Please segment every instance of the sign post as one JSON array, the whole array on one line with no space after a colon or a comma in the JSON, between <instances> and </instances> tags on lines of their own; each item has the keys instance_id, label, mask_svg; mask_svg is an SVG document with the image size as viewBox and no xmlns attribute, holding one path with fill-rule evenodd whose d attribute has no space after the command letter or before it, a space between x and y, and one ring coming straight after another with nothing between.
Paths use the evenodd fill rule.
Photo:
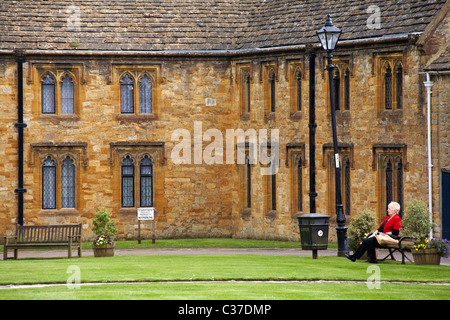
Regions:
<instances>
[{"instance_id":1,"label":"sign post","mask_svg":"<svg viewBox=\"0 0 450 320\"><path fill-rule=\"evenodd\" d=\"M155 227L154 212L154 208L138 208L137 213L138 211L138 244L141 244L140 226L141 222L142 221L152 220L152 229L153 233L152 238L152 244L156 243L155 242Z\"/></svg>"}]
</instances>

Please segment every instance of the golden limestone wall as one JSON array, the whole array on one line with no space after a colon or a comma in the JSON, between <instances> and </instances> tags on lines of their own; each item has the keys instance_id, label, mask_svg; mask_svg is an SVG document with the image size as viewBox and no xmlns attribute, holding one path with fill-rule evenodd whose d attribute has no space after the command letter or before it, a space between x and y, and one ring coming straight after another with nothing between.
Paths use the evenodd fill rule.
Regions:
<instances>
[{"instance_id":1,"label":"golden limestone wall","mask_svg":"<svg viewBox=\"0 0 450 320\"><path fill-rule=\"evenodd\" d=\"M156 237L242 237L298 240L298 227L296 215L309 212L309 202L308 57L306 53L230 58L187 58L53 57L39 56L27 57L24 69L25 146L25 224L83 223L86 239L94 238L90 230L93 214L103 207L111 211L118 224L120 238L137 238L136 208L140 197L136 194L134 208L121 208L121 161L128 155L136 164L146 155L154 160L154 206L157 212ZM419 55L414 46L366 50L353 48L351 53L344 50L334 57L340 68L350 72L350 110L339 111L337 115L339 141L343 143L341 150L350 162L351 215L369 207L381 217L384 213L383 178L382 163L387 156L403 159L403 202L416 198L426 200L426 127L423 94L418 73ZM0 235L12 235L17 215L17 200L14 191L17 181L17 134L14 125L17 116L16 65L13 59L2 59L0 63L0 97L2 106L0 120ZM260 129L279 134L279 169L276 176L276 210L271 209L271 176L261 175L262 163L251 164L251 209L246 206L245 165L226 162L227 129L255 130L258 138L264 137ZM331 215L334 223L333 167L330 160L331 133L327 78L324 68L324 56L319 54L316 67L316 170L317 212ZM58 199L56 209L42 210L42 161L49 156L59 164L69 155L76 166L76 209L62 209ZM49 71L57 78L69 72L75 79L75 115L43 115L41 111L40 76ZM137 78L146 72L154 81L154 108L152 115L120 114L120 77L126 72ZM381 66L386 63L402 62L404 87L402 110L383 111L381 105ZM302 164L303 211L298 213L296 162L300 157ZM296 112L295 76L300 70L302 81L302 111ZM245 108L245 76L247 71L250 77L250 113ZM275 113L270 110L270 78L275 80ZM211 155L223 160L223 164L208 164L204 156ZM142 223L143 237L151 237L151 224ZM220 146L221 139L224 147L222 158L218 148L210 154L214 146ZM210 140L195 135L208 133L215 137ZM184 145L186 153L179 153L182 141L188 142ZM173 154L183 156L173 161ZM236 141L231 147L237 151Z\"/></svg>"}]
</instances>

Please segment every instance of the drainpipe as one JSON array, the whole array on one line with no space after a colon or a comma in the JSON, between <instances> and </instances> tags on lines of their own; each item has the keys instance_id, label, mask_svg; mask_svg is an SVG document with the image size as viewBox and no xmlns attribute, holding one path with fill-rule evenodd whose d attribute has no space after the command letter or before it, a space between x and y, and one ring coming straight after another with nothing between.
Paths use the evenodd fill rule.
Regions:
<instances>
[{"instance_id":1,"label":"drainpipe","mask_svg":"<svg viewBox=\"0 0 450 320\"><path fill-rule=\"evenodd\" d=\"M430 80L430 76L428 72L426 75L427 81L423 82L427 90L427 113L428 145L427 149L428 155L428 191L429 215L430 225L432 222L432 170L433 164L432 166L431 143L431 98L433 82ZM429 234L430 240L433 236L433 229L431 225Z\"/></svg>"},{"instance_id":2,"label":"drainpipe","mask_svg":"<svg viewBox=\"0 0 450 320\"><path fill-rule=\"evenodd\" d=\"M18 78L18 88L17 86L18 94L18 122L13 125L18 129L18 188L14 190L18 195L18 219L17 224L23 225L23 195L27 190L24 188L23 181L23 130L27 125L23 121L23 64L25 60L22 54L20 52L18 57L15 61L17 62Z\"/></svg>"}]
</instances>

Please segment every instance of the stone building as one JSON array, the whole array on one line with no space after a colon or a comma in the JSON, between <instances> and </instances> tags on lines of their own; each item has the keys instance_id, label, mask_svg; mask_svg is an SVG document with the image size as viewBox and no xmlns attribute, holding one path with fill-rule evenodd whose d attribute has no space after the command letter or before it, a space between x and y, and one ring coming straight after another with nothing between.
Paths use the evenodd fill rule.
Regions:
<instances>
[{"instance_id":1,"label":"stone building","mask_svg":"<svg viewBox=\"0 0 450 320\"><path fill-rule=\"evenodd\" d=\"M342 34L333 56L336 111L344 211L347 220L367 207L384 218L388 201L395 200L404 206L412 199L428 200L427 93L424 83L428 75L432 82L432 206L437 234L448 232L450 215L444 195L450 188L447 176L450 172L449 147L449 3L443 0L364 1L226 0L42 1L1 1L0 6L0 200L0 235L12 235L16 223L35 224L83 223L85 239L92 239L91 222L94 214L103 207L110 211L118 225L120 238L135 238L137 234L137 209L144 206L156 208L156 237L239 237L298 240L297 215L310 212L311 198L315 201L316 211L330 216L335 224L334 160L332 144L329 90L325 56L316 35L329 13ZM315 109L315 145L309 144L311 108ZM315 152L315 194L310 185L311 150ZM276 174L264 174L277 159ZM142 224L143 237L150 236L150 225Z\"/></svg>"}]
</instances>

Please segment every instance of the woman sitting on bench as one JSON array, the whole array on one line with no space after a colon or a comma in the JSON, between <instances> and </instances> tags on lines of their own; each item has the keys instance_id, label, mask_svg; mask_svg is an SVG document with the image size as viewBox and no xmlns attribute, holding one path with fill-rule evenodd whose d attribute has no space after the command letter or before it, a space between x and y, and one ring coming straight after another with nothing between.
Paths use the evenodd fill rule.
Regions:
<instances>
[{"instance_id":1,"label":"woman sitting on bench","mask_svg":"<svg viewBox=\"0 0 450 320\"><path fill-rule=\"evenodd\" d=\"M346 255L347 258L354 262L358 259L367 251L367 255L369 259L369 263L377 263L376 258L375 248L379 248L381 247L376 238L375 235L379 233L384 233L390 236L395 239L398 237L400 228L402 227L401 220L400 216L398 214L400 210L400 205L396 202L391 202L388 206L388 215L383 221L376 232L372 233L364 240L356 251L353 255Z\"/></svg>"}]
</instances>

